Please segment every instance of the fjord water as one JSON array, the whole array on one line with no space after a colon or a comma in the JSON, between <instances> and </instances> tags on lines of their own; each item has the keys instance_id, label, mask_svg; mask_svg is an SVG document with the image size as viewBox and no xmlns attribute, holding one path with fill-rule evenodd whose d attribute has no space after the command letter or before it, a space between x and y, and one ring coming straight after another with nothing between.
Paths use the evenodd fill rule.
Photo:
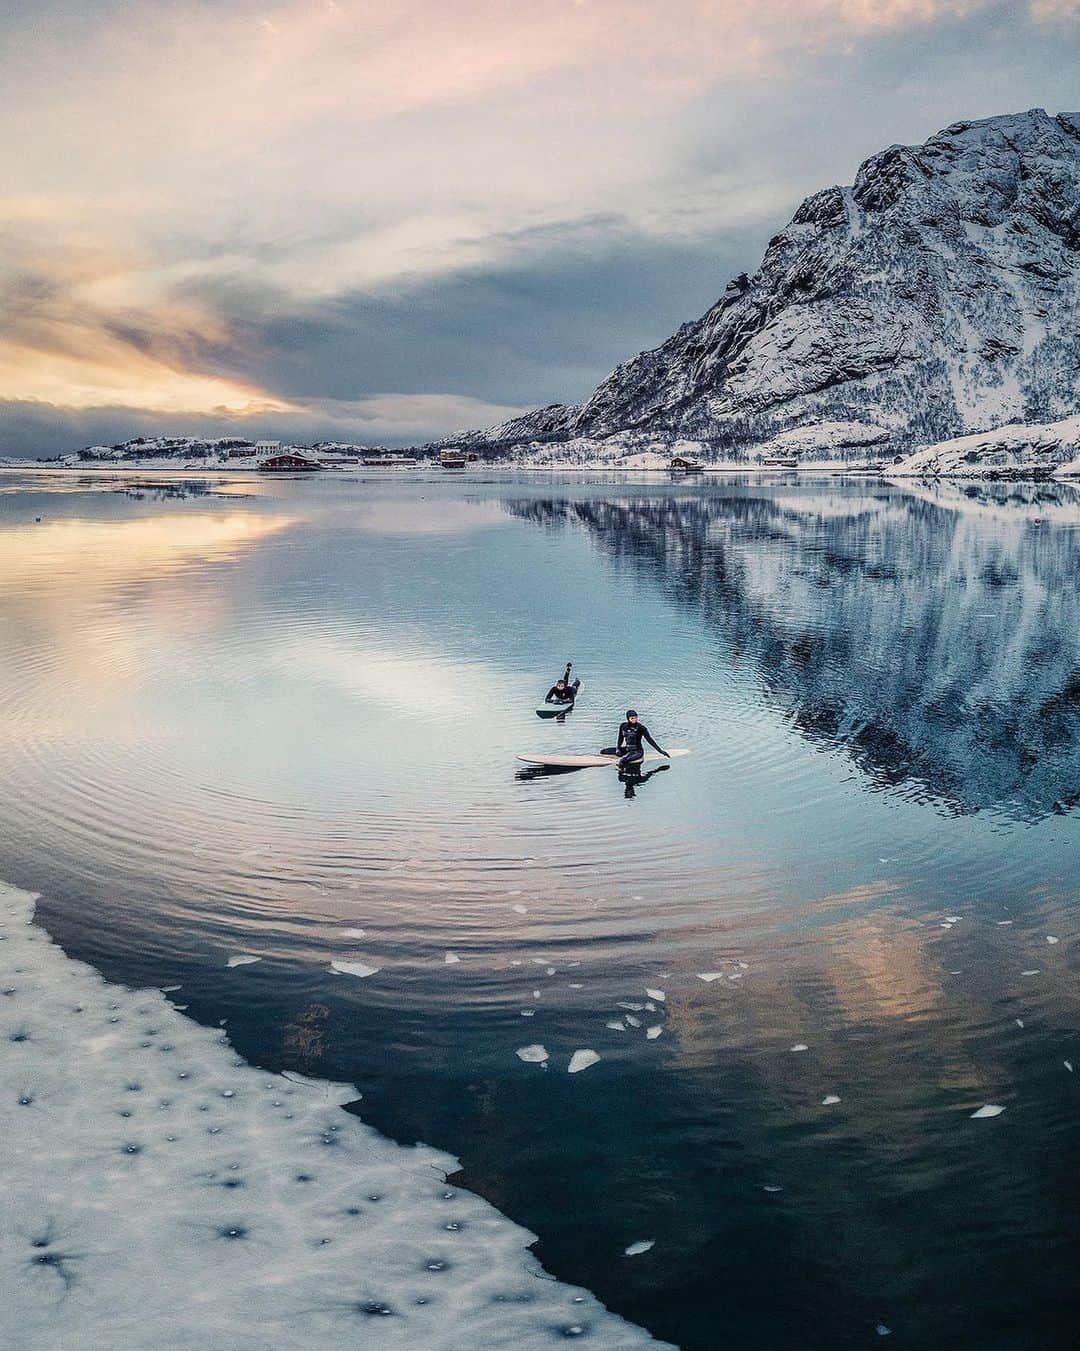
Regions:
<instances>
[{"instance_id":1,"label":"fjord water","mask_svg":"<svg viewBox=\"0 0 1080 1351\"><path fill-rule=\"evenodd\" d=\"M462 1181L538 1234L541 1261L657 1335L691 1348L897 1345L995 1348L1072 1345L1078 1245L1076 975L1080 777L1080 493L1064 486L909 487L819 478L670 483L530 475L135 478L107 472L3 475L0 494L0 877L42 893L38 916L65 949L123 983L178 987L170 997L258 1063L357 1084L363 1119L396 1139L439 1145L463 1160ZM597 750L633 704L661 743L694 751L635 786L606 769L544 776L520 771L517 752ZM533 708L569 658L585 684L578 706L560 721L538 720ZM568 1076L569 1056L587 1047L600 1062ZM331 970L332 960L378 968L365 979ZM546 1066L514 1054L531 1043L548 1050Z\"/></svg>"}]
</instances>

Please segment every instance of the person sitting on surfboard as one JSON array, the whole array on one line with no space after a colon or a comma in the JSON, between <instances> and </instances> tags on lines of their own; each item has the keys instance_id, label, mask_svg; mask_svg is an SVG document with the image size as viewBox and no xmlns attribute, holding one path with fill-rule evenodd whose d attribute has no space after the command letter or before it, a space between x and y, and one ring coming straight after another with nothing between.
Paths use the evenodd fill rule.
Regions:
<instances>
[{"instance_id":1,"label":"person sitting on surfboard","mask_svg":"<svg viewBox=\"0 0 1080 1351\"><path fill-rule=\"evenodd\" d=\"M568 662L564 673L551 688L545 697L545 703L572 703L576 697L580 684L580 680L576 679L571 683L569 679L572 663Z\"/></svg>"},{"instance_id":2,"label":"person sitting on surfboard","mask_svg":"<svg viewBox=\"0 0 1080 1351\"><path fill-rule=\"evenodd\" d=\"M667 753L657 744L644 724L639 721L636 710L628 709L626 715L626 720L620 725L615 753L620 756L618 763L619 770L634 769L641 763L644 757L643 741L647 742L660 754L670 759Z\"/></svg>"}]
</instances>

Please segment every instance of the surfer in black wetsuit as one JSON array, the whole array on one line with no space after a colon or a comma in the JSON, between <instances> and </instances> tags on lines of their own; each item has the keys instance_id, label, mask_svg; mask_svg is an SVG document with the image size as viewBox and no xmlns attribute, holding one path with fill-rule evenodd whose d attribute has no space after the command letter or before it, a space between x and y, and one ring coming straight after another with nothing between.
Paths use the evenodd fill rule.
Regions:
<instances>
[{"instance_id":1,"label":"surfer in black wetsuit","mask_svg":"<svg viewBox=\"0 0 1080 1351\"><path fill-rule=\"evenodd\" d=\"M644 757L643 741L648 743L660 754L669 758L667 753L657 744L645 725L639 721L637 712L631 708L626 715L626 720L620 725L615 753L620 756L618 766L620 773L627 771L636 772Z\"/></svg>"},{"instance_id":2,"label":"surfer in black wetsuit","mask_svg":"<svg viewBox=\"0 0 1080 1351\"><path fill-rule=\"evenodd\" d=\"M571 703L575 700L580 684L579 678L570 683L570 675L572 663L568 661L564 674L551 688L545 697L545 702L563 704Z\"/></svg>"}]
</instances>

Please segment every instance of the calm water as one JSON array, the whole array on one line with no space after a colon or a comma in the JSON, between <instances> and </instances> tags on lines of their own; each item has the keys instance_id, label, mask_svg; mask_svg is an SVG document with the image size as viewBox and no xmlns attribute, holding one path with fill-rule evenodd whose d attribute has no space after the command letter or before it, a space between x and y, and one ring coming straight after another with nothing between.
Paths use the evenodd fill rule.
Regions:
<instances>
[{"instance_id":1,"label":"calm water","mask_svg":"<svg viewBox=\"0 0 1080 1351\"><path fill-rule=\"evenodd\" d=\"M964 1348L1065 1347L1075 1339L1080 1066L1075 969L1080 865L1080 494L1065 487L915 491L856 481L621 482L529 476L140 479L107 474L0 477L0 877L44 893L39 915L67 949L122 982L180 986L170 996L258 1062L357 1083L365 1119L399 1140L423 1139L461 1157L464 1182L539 1234L542 1262L656 1333L688 1347L829 1348L878 1344ZM597 750L633 703L661 742L694 752L633 788L608 770L533 777L516 772L518 751ZM558 723L536 718L536 701L571 657L585 685L578 707ZM381 968L367 980L332 972L331 959ZM585 1074L564 1073L580 1047L602 1056ZM549 1067L521 1062L516 1048L545 1045ZM986 1102L1007 1107L997 1119L969 1119Z\"/></svg>"}]
</instances>

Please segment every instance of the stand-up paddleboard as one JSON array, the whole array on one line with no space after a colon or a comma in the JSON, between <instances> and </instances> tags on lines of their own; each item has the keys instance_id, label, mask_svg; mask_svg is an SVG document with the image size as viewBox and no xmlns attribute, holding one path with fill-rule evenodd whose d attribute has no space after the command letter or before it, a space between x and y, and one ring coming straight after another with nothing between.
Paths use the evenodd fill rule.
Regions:
<instances>
[{"instance_id":1,"label":"stand-up paddleboard","mask_svg":"<svg viewBox=\"0 0 1080 1351\"><path fill-rule=\"evenodd\" d=\"M519 754L516 759L529 765L568 768L579 768L609 766L615 765L620 757L613 754L576 755L572 754ZM661 761L667 758L673 759L690 754L690 749L671 749L666 757L654 751L648 751L639 763Z\"/></svg>"},{"instance_id":2,"label":"stand-up paddleboard","mask_svg":"<svg viewBox=\"0 0 1080 1351\"><path fill-rule=\"evenodd\" d=\"M536 708L537 715L546 718L555 717L574 709L577 695L581 693L582 685L580 680L574 698L563 703L545 702Z\"/></svg>"}]
</instances>

